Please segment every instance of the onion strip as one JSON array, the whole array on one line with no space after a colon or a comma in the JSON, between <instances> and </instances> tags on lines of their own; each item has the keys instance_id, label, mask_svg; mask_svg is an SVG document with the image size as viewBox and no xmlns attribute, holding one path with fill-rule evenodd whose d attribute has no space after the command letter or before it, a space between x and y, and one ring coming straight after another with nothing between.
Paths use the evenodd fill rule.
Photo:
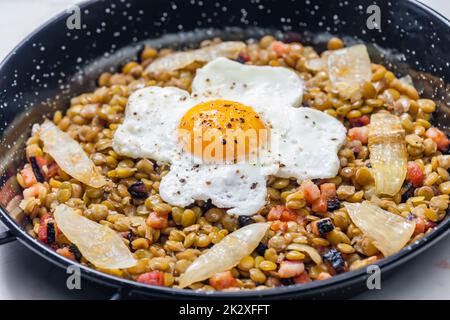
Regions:
<instances>
[{"instance_id":1,"label":"onion strip","mask_svg":"<svg viewBox=\"0 0 450 320\"><path fill-rule=\"evenodd\" d=\"M55 208L54 217L58 227L67 239L74 243L86 259L97 267L108 269L116 269L129 268L133 266L137 263L130 251L118 234L110 228L97 223L79 214L72 208L64 204L60 204Z\"/></svg>"},{"instance_id":2,"label":"onion strip","mask_svg":"<svg viewBox=\"0 0 450 320\"><path fill-rule=\"evenodd\" d=\"M168 72L184 68L195 62L203 62L201 63L209 62L219 57L224 57L232 59L236 59L238 55L246 46L245 42L233 41L225 42L212 45L199 49L182 52L173 53L155 60L145 70L146 73L156 73L164 71Z\"/></svg>"},{"instance_id":3,"label":"onion strip","mask_svg":"<svg viewBox=\"0 0 450 320\"><path fill-rule=\"evenodd\" d=\"M344 204L352 221L364 234L366 236L372 240L375 247L382 252L385 257L389 256L401 250L409 241L415 229L415 225L414 221L410 221L400 216L382 209L366 201L362 203L346 203Z\"/></svg>"},{"instance_id":4,"label":"onion strip","mask_svg":"<svg viewBox=\"0 0 450 320\"><path fill-rule=\"evenodd\" d=\"M40 137L44 144L44 151L51 155L60 168L69 175L83 183L94 188L99 188L105 185L106 181L102 175L97 170L94 164L89 158L79 143L73 139L69 134L61 130L50 121L46 120L40 127Z\"/></svg>"},{"instance_id":5,"label":"onion strip","mask_svg":"<svg viewBox=\"0 0 450 320\"><path fill-rule=\"evenodd\" d=\"M407 173L407 154L405 138L405 132L398 117L392 114L385 112L379 112L371 116L371 121L369 127L368 145L370 153L370 161L375 181L375 192L379 195L388 195L393 196L400 191Z\"/></svg>"},{"instance_id":6,"label":"onion strip","mask_svg":"<svg viewBox=\"0 0 450 320\"><path fill-rule=\"evenodd\" d=\"M195 260L188 268L184 274L179 278L179 285L182 289L196 282L202 281L209 278L213 275L230 269L237 265L242 259L252 253L254 249L258 246L260 242L266 233L270 225L267 223L254 223L239 229L228 235L206 252Z\"/></svg>"}]
</instances>

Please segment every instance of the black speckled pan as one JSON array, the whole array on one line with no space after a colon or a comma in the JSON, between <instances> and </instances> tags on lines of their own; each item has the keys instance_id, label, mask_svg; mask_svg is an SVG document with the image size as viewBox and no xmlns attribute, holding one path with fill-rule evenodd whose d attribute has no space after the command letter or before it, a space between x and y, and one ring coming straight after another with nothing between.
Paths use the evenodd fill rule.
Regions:
<instances>
[{"instance_id":1,"label":"black speckled pan","mask_svg":"<svg viewBox=\"0 0 450 320\"><path fill-rule=\"evenodd\" d=\"M439 108L434 117L434 123L447 131L448 119L450 68L450 22L432 10L416 1L349 0L345 1L315 0L140 0L100 0L81 3L81 30L68 30L66 23L69 13L62 13L48 22L20 43L0 65L0 132L1 136L0 155L0 217L10 231L0 235L0 244L16 239L61 268L73 264L30 236L23 230L24 216L15 210L7 211L7 204L18 192L14 177L24 158L24 143L34 123L58 109L65 109L71 97L93 89L96 85L96 78L102 72L116 69L124 63L136 57L145 43L161 46L184 47L194 45L203 39L218 36L228 39L257 38L268 32L288 40L299 40L313 45L320 50L331 35L343 36L347 43L362 42L367 44L373 61L386 64L400 76L409 74L423 95L439 101ZM296 286L286 286L264 291L218 292L206 293L144 285L108 275L80 265L84 277L105 286L117 288L118 292L114 297L209 298L345 298L365 289L368 275L364 269L342 274L327 280ZM447 218L435 230L396 254L377 263L386 275L441 239L449 232L450 222ZM369 30L366 26L368 5L378 4L381 14L381 30Z\"/></svg>"}]
</instances>

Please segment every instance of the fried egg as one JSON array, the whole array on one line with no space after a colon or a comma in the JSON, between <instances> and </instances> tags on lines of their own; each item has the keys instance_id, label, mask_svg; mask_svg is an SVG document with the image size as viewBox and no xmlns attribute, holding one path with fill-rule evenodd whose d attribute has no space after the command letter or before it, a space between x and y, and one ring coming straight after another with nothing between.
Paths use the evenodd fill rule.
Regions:
<instances>
[{"instance_id":1,"label":"fried egg","mask_svg":"<svg viewBox=\"0 0 450 320\"><path fill-rule=\"evenodd\" d=\"M267 190L266 185L267 177L271 175L302 180L306 179L335 177L339 167L338 150L346 138L346 129L339 121L324 113L310 108L301 107L304 86L302 81L294 71L280 67L244 65L225 58L217 58L198 70L192 84L192 93L174 87L147 87L134 92L129 98L124 121L115 132L113 139L113 148L118 154L134 158L146 158L170 164L170 170L161 180L159 189L161 198L172 205L185 207L197 200L211 200L215 206L227 209L228 214L253 215L265 206ZM240 140L228 133L237 131L256 133L253 140L248 138ZM205 137L198 134L199 127L204 132L216 132L206 144Z\"/></svg>"}]
</instances>

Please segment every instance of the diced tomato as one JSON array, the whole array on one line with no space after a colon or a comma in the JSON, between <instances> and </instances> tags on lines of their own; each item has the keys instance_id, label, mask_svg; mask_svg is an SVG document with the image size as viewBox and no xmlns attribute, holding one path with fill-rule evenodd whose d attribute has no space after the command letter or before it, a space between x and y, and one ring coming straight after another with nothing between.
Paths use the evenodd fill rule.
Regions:
<instances>
[{"instance_id":1,"label":"diced tomato","mask_svg":"<svg viewBox=\"0 0 450 320\"><path fill-rule=\"evenodd\" d=\"M69 259L74 261L76 260L75 256L68 247L63 247L58 249L57 248L56 252L61 255Z\"/></svg>"},{"instance_id":2,"label":"diced tomato","mask_svg":"<svg viewBox=\"0 0 450 320\"><path fill-rule=\"evenodd\" d=\"M280 220L276 220L272 222L271 226L271 230L275 231L275 232L279 231L286 232L288 228L287 222L284 222Z\"/></svg>"},{"instance_id":3,"label":"diced tomato","mask_svg":"<svg viewBox=\"0 0 450 320\"><path fill-rule=\"evenodd\" d=\"M315 212L320 212L324 213L327 212L327 199L326 194L321 194L319 198L315 200L312 204L312 210Z\"/></svg>"},{"instance_id":4,"label":"diced tomato","mask_svg":"<svg viewBox=\"0 0 450 320\"><path fill-rule=\"evenodd\" d=\"M356 127L349 129L348 134L348 138L351 140L358 140L363 144L367 144L368 140L368 138L369 130L367 126L363 126L361 127Z\"/></svg>"},{"instance_id":5,"label":"diced tomato","mask_svg":"<svg viewBox=\"0 0 450 320\"><path fill-rule=\"evenodd\" d=\"M168 217L166 213L166 215L162 215L155 212L150 212L150 213L146 221L147 225L154 229L163 229L167 227L168 225Z\"/></svg>"},{"instance_id":6,"label":"diced tomato","mask_svg":"<svg viewBox=\"0 0 450 320\"><path fill-rule=\"evenodd\" d=\"M290 221L297 221L298 216L295 211L290 209L283 205L277 205L272 208L269 213L267 219L270 221L280 220L285 222Z\"/></svg>"},{"instance_id":7,"label":"diced tomato","mask_svg":"<svg viewBox=\"0 0 450 320\"><path fill-rule=\"evenodd\" d=\"M325 194L326 198L333 198L336 194L336 185L333 183L324 183L320 185L320 188L321 194Z\"/></svg>"},{"instance_id":8,"label":"diced tomato","mask_svg":"<svg viewBox=\"0 0 450 320\"><path fill-rule=\"evenodd\" d=\"M297 221L298 215L292 210L288 208L284 208L286 209L282 212L280 220L285 222L292 221Z\"/></svg>"},{"instance_id":9,"label":"diced tomato","mask_svg":"<svg viewBox=\"0 0 450 320\"><path fill-rule=\"evenodd\" d=\"M303 273L305 269L304 266L303 262L297 261L291 261L285 260L280 263L280 267L278 273L279 277L282 278L291 278L299 275Z\"/></svg>"},{"instance_id":10,"label":"diced tomato","mask_svg":"<svg viewBox=\"0 0 450 320\"><path fill-rule=\"evenodd\" d=\"M138 282L144 283L149 285L162 286L164 285L164 276L163 272L159 271L152 271L150 272L144 273L138 276L139 277L135 280Z\"/></svg>"},{"instance_id":11,"label":"diced tomato","mask_svg":"<svg viewBox=\"0 0 450 320\"><path fill-rule=\"evenodd\" d=\"M310 180L306 180L301 183L301 187L304 193L305 199L308 204L312 204L314 201L320 197L320 191L317 185L315 184Z\"/></svg>"},{"instance_id":12,"label":"diced tomato","mask_svg":"<svg viewBox=\"0 0 450 320\"><path fill-rule=\"evenodd\" d=\"M35 176L31 166L27 165L27 166L23 168L20 172L20 174L23 180L24 186L26 188L28 188L32 186L37 183L37 180Z\"/></svg>"},{"instance_id":13,"label":"diced tomato","mask_svg":"<svg viewBox=\"0 0 450 320\"><path fill-rule=\"evenodd\" d=\"M328 279L332 277L329 273L325 272L322 272L318 275L317 280L324 280Z\"/></svg>"},{"instance_id":14,"label":"diced tomato","mask_svg":"<svg viewBox=\"0 0 450 320\"><path fill-rule=\"evenodd\" d=\"M360 127L365 126L370 123L370 118L366 115L362 115L362 116L350 119L349 121L352 127Z\"/></svg>"},{"instance_id":15,"label":"diced tomato","mask_svg":"<svg viewBox=\"0 0 450 320\"><path fill-rule=\"evenodd\" d=\"M449 147L450 143L450 141L444 132L434 127L430 127L426 132L426 136L431 139L436 143L439 150L443 151L447 151Z\"/></svg>"},{"instance_id":16,"label":"diced tomato","mask_svg":"<svg viewBox=\"0 0 450 320\"><path fill-rule=\"evenodd\" d=\"M407 180L412 183L414 187L417 187L422 185L424 178L424 174L421 168L416 162L412 161L409 161L407 165Z\"/></svg>"},{"instance_id":17,"label":"diced tomato","mask_svg":"<svg viewBox=\"0 0 450 320\"><path fill-rule=\"evenodd\" d=\"M311 282L311 278L309 276L306 272L302 272L301 274L295 277L294 278L294 283L297 284L303 284Z\"/></svg>"},{"instance_id":18,"label":"diced tomato","mask_svg":"<svg viewBox=\"0 0 450 320\"><path fill-rule=\"evenodd\" d=\"M426 229L426 224L424 219L420 217L416 217L418 218L415 218L415 229L413 235L413 236L424 233Z\"/></svg>"},{"instance_id":19,"label":"diced tomato","mask_svg":"<svg viewBox=\"0 0 450 320\"><path fill-rule=\"evenodd\" d=\"M272 207L267 217L268 221L271 221L280 220L283 209L285 206L281 205L277 205L273 207Z\"/></svg>"},{"instance_id":20,"label":"diced tomato","mask_svg":"<svg viewBox=\"0 0 450 320\"><path fill-rule=\"evenodd\" d=\"M281 57L289 53L290 49L289 45L279 41L275 41L271 43L271 47L273 51L274 50L278 57Z\"/></svg>"},{"instance_id":21,"label":"diced tomato","mask_svg":"<svg viewBox=\"0 0 450 320\"><path fill-rule=\"evenodd\" d=\"M222 290L228 288L237 286L237 282L230 271L226 271L224 272L218 273L213 276L209 279L209 284L217 290Z\"/></svg>"}]
</instances>

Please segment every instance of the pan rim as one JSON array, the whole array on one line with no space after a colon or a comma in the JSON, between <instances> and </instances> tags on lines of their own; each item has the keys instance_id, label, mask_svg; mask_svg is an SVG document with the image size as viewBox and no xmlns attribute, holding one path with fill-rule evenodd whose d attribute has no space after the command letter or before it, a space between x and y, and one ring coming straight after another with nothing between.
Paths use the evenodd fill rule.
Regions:
<instances>
[{"instance_id":1,"label":"pan rim","mask_svg":"<svg viewBox=\"0 0 450 320\"><path fill-rule=\"evenodd\" d=\"M66 268L72 265L79 266L83 277L106 286L129 292L137 291L149 295L156 295L168 297L173 296L180 298L226 299L241 298L282 298L287 295L299 294L309 291L315 291L319 293L323 289L345 286L362 278L366 278L368 275L364 268L346 272L323 281L314 281L307 284L284 286L259 291L255 290L247 290L228 292L206 292L148 285L110 275L72 261L63 257L28 234L9 214L0 204L0 219L21 243L33 251L60 268ZM409 245L394 255L384 258L376 263L383 272L391 270L397 265L406 262L436 243L450 232L450 218L442 222L431 232L425 235L419 240ZM23 39L0 63L0 71L17 51L33 37L65 18L67 13L63 11L46 21ZM439 20L450 29L450 21L442 15L426 5L416 0L409 0L413 5L424 14ZM102 0L87 0L77 4L81 8L85 8Z\"/></svg>"}]
</instances>

